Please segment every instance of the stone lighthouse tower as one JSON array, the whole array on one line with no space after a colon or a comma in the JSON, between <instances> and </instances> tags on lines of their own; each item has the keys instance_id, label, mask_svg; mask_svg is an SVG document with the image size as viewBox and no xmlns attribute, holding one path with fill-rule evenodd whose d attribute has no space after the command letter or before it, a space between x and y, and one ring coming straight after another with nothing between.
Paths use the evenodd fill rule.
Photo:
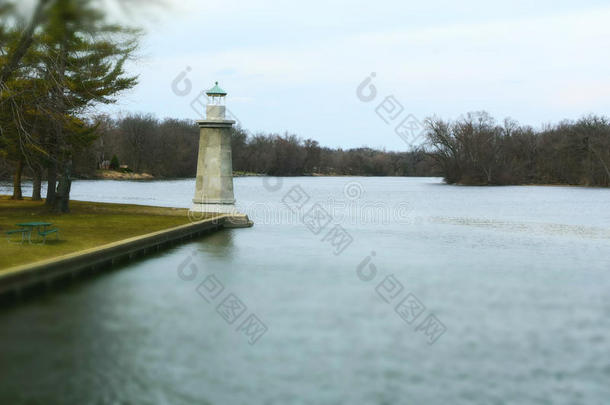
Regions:
<instances>
[{"instance_id":1,"label":"stone lighthouse tower","mask_svg":"<svg viewBox=\"0 0 610 405\"><path fill-rule=\"evenodd\" d=\"M227 94L216 82L214 87L207 91L208 101L206 108L206 119L198 121L200 132L195 193L191 213L195 216L205 213L224 213L230 216L224 226L241 227L253 226L247 216L236 211L233 187L231 139L231 129L235 121L225 119L225 98Z\"/></svg>"}]
</instances>

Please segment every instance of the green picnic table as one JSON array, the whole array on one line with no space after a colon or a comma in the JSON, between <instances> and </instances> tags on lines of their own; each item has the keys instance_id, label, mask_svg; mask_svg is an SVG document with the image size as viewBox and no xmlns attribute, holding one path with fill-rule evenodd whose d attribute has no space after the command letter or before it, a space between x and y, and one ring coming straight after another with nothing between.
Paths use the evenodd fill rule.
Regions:
<instances>
[{"instance_id":1,"label":"green picnic table","mask_svg":"<svg viewBox=\"0 0 610 405\"><path fill-rule=\"evenodd\" d=\"M10 234L21 233L22 236L21 243L25 241L27 236L27 240L31 245L32 241L32 234L35 230L36 235L43 238L41 243L46 243L46 237L51 234L55 233L57 239L58 239L59 229L46 229L54 224L46 222L26 222L17 224L15 225L22 228L18 230L8 231L7 234L10 238Z\"/></svg>"}]
</instances>

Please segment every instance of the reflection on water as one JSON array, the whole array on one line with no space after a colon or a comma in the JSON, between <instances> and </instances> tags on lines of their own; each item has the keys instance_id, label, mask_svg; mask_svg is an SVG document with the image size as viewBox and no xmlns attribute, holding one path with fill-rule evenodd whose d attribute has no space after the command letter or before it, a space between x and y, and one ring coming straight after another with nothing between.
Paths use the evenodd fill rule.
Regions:
<instances>
[{"instance_id":1,"label":"reflection on water","mask_svg":"<svg viewBox=\"0 0 610 405\"><path fill-rule=\"evenodd\" d=\"M201 253L207 255L218 258L219 259L230 260L235 248L233 241L234 232L225 230L221 232L217 232L207 236L205 239L205 243L200 243L196 245L196 250Z\"/></svg>"},{"instance_id":2,"label":"reflection on water","mask_svg":"<svg viewBox=\"0 0 610 405\"><path fill-rule=\"evenodd\" d=\"M460 187L439 185L439 179L372 178L284 178L279 189L265 188L261 178L236 178L235 190L240 206L252 216L261 204L282 218L291 217L281 200L293 186L300 186L310 197L307 205L334 203L332 221L345 227L354 241L340 256L298 219L258 221L254 228L222 231L173 248L87 280L0 310L0 403L24 403L276 404L365 403L375 404L604 403L610 397L608 355L610 351L609 240L610 224L610 190L561 187ZM195 180L160 182L78 181L72 188L76 199L188 207ZM349 210L353 205L372 206L378 203L409 208L404 221L383 225ZM253 346L239 329L240 321L254 313L269 329ZM448 328L432 346L417 325L432 313ZM425 308L416 321L400 316L395 307L411 293ZM232 293L245 307L242 317L230 323L222 315L221 302ZM197 289L212 276L224 289L208 302ZM179 268L186 260L196 268L193 277L180 277ZM357 266L374 266L374 276L362 278ZM344 193L349 183L358 182L358 196Z\"/></svg>"}]
</instances>

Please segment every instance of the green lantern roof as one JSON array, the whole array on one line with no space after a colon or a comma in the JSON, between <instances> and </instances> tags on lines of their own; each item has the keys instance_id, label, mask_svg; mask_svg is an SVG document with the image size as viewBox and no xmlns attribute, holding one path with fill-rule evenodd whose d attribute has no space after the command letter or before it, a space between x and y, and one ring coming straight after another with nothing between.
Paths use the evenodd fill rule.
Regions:
<instances>
[{"instance_id":1,"label":"green lantern roof","mask_svg":"<svg viewBox=\"0 0 610 405\"><path fill-rule=\"evenodd\" d=\"M207 91L206 94L209 96L225 96L228 94L223 89L218 86L218 82L216 80L215 85L215 86Z\"/></svg>"}]
</instances>

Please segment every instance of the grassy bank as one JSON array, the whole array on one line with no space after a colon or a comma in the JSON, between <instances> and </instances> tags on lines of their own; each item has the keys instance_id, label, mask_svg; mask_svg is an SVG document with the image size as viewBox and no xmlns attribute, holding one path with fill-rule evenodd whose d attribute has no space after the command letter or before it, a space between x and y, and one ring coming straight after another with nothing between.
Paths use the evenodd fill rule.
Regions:
<instances>
[{"instance_id":1,"label":"grassy bank","mask_svg":"<svg viewBox=\"0 0 610 405\"><path fill-rule=\"evenodd\" d=\"M44 206L44 202L35 202L28 199L17 201L10 200L8 196L0 196L0 273L4 269L14 266L51 258L99 246L124 239L181 225L188 223L187 209L181 209L120 204L113 204L71 201L71 214L50 213ZM17 223L35 221L50 222L61 231L59 241L55 241L55 236L51 236L49 241L44 245L9 243L6 239L5 231L16 228Z\"/></svg>"}]
</instances>

